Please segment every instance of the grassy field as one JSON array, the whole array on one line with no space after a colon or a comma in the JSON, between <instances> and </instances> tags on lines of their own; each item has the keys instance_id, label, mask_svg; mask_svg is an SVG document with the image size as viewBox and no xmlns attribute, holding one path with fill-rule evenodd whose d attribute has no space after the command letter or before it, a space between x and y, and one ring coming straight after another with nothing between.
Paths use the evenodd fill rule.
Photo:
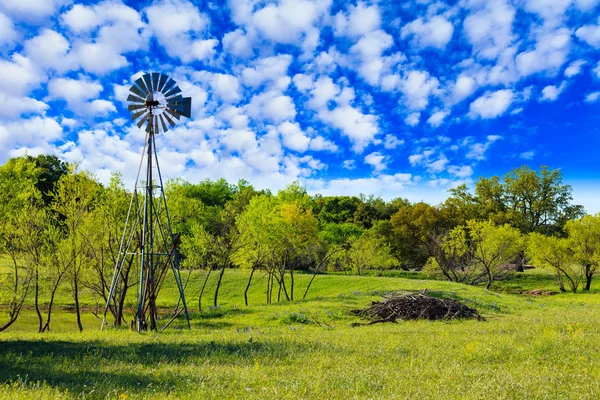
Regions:
<instances>
[{"instance_id":1,"label":"grassy field","mask_svg":"<svg viewBox=\"0 0 600 400\"><path fill-rule=\"evenodd\" d=\"M197 299L191 298L193 330L183 329L183 320L164 332L137 334L125 329L109 329L99 333L100 321L89 312L84 315L84 333L75 332L75 314L61 308L71 302L66 291L57 298L61 310L53 316L52 333L41 335L33 332L36 320L32 310L27 310L14 327L0 335L0 398L242 398L246 399L283 398L397 398L594 399L600 397L600 295L597 290L587 293L536 297L514 294L518 291L533 289L556 290L551 276L532 271L518 276L496 288L498 292L452 283L421 279L421 274L397 272L379 276L322 275L316 278L307 300L264 305L264 279L258 278L250 293L250 307L244 306L242 291L247 277L246 271L226 271L219 307L200 314L197 310ZM367 305L389 291L421 291L427 287L430 293L457 298L478 309L487 321L428 322L420 321L352 327L359 320L348 311ZM310 276L297 274L295 297L300 299ZM162 305L175 305L176 298L173 286L166 286ZM193 279L188 290L189 296L197 291L200 279ZM89 297L84 302L90 309L96 303ZM203 301L206 306L211 304L210 296Z\"/></svg>"}]
</instances>

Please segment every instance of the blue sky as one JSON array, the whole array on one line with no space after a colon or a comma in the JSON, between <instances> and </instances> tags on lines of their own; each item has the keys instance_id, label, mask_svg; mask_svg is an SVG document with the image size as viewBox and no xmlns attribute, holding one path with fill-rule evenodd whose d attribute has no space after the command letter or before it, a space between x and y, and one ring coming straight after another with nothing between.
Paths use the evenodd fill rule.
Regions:
<instances>
[{"instance_id":1,"label":"blue sky","mask_svg":"<svg viewBox=\"0 0 600 400\"><path fill-rule=\"evenodd\" d=\"M77 2L66 0L0 0L0 162L22 154L52 153L95 173L104 182L114 170L121 172L128 183L134 182L144 134L129 119L125 99L132 81L145 72L159 71L175 78L186 96L191 96L193 117L157 139L163 175L195 181L206 178L247 179L257 187L277 190L298 179L314 194L376 194L386 199L400 197L437 203L445 198L448 188L463 183L471 184L481 176L501 175L518 166L561 168L566 181L575 188L575 200L591 212L600 211L600 177L598 154L600 137L600 0L483 0L443 2L426 1L234 0L221 2L172 0L152 2L115 1Z\"/></svg>"}]
</instances>

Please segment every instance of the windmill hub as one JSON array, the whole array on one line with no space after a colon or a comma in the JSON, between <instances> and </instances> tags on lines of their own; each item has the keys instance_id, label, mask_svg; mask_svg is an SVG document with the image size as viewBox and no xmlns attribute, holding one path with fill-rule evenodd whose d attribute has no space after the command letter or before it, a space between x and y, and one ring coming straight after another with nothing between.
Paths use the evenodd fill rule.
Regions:
<instances>
[{"instance_id":1,"label":"windmill hub","mask_svg":"<svg viewBox=\"0 0 600 400\"><path fill-rule=\"evenodd\" d=\"M147 96L145 103L146 108L151 109L154 116L162 114L166 106L166 101L165 97L162 93L158 92L153 92Z\"/></svg>"}]
</instances>

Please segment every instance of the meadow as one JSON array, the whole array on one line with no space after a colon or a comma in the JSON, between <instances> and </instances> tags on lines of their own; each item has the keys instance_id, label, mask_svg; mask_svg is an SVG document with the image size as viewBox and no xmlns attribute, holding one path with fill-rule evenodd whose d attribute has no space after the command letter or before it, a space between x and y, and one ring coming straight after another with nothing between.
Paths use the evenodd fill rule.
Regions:
<instances>
[{"instance_id":1,"label":"meadow","mask_svg":"<svg viewBox=\"0 0 600 400\"><path fill-rule=\"evenodd\" d=\"M226 270L217 308L210 308L210 295L203 300L205 311L199 314L194 295L202 280L193 276L186 291L192 312L192 329L188 330L181 318L163 332L137 334L124 327L99 330L100 322L93 314L95 303L91 297L84 297L83 333L77 332L74 313L67 307L72 301L67 290L60 292L50 334L36 334L36 313L27 308L14 326L0 335L0 397L12 399L81 398L234 398L255 399L274 398L345 399L395 398L595 399L600 395L600 296L597 290L575 294L569 293L535 297L515 293L533 289L556 290L551 275L533 270L519 274L487 291L482 288L428 279L424 274L388 271L385 276L318 275L306 299L265 305L265 283L259 275L249 292L249 307L244 306L243 291L248 276L245 270ZM425 289L432 295L456 298L477 309L487 320L440 322L420 321L354 326L360 320L349 311L366 306L386 293L398 291L421 291ZM161 294L161 306L174 307L177 292L168 283ZM296 274L296 299L300 298L311 275Z\"/></svg>"}]
</instances>

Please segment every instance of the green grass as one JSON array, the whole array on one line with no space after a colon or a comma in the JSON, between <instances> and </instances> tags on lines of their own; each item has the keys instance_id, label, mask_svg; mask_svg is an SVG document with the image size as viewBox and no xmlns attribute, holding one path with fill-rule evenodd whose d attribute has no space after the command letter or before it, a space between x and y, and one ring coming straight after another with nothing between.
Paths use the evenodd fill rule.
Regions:
<instances>
[{"instance_id":1,"label":"green grass","mask_svg":"<svg viewBox=\"0 0 600 400\"><path fill-rule=\"evenodd\" d=\"M536 297L514 294L515 290L545 289L556 290L551 277L532 270L498 286L499 293L459 284L421 279L419 275L392 277L325 275L317 276L307 300L264 305L264 278L258 276L250 294L250 307L244 306L242 292L247 275L245 271L226 271L219 308L197 313L197 299L191 299L193 329L188 331L181 320L165 332L137 334L123 328L98 332L99 322L89 311L84 316L84 333L76 333L73 313L61 311L54 315L51 334L40 335L31 331L36 319L32 310L27 310L14 327L0 335L0 398L213 398L315 398L470 398L595 399L600 392L600 299L598 292ZM486 322L470 321L437 322L419 321L352 327L357 318L349 314L350 310L365 306L385 293L396 291L420 291L426 288L433 294L457 298L478 309L486 318ZM162 306L175 305L177 293L171 283L163 291ZM296 299L300 298L310 275L296 274ZM199 286L201 277L193 277L188 290L191 296ZM59 307L71 304L67 291L59 295ZM88 295L83 302L90 307L94 302ZM203 302L208 307L211 303L208 296Z\"/></svg>"}]
</instances>

